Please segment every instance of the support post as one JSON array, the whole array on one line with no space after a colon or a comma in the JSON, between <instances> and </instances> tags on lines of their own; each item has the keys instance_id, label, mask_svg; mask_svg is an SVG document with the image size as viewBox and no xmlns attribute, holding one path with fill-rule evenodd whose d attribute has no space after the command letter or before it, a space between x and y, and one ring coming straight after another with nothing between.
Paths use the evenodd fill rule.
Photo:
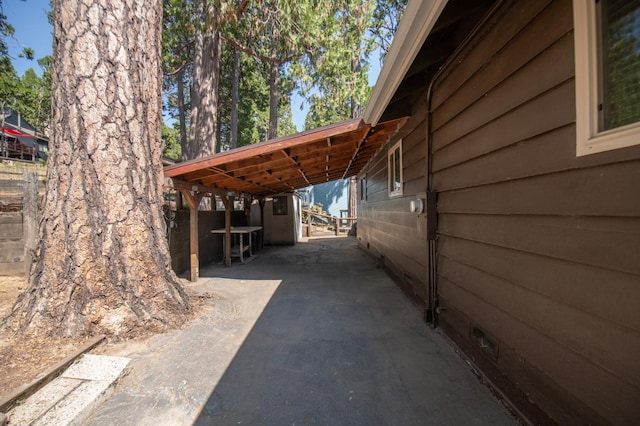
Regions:
<instances>
[{"instance_id":1,"label":"support post","mask_svg":"<svg viewBox=\"0 0 640 426\"><path fill-rule=\"evenodd\" d=\"M248 226L252 226L251 219L251 206L252 200L251 196L245 195L244 198L244 208L246 221L246 225Z\"/></svg>"},{"instance_id":2,"label":"support post","mask_svg":"<svg viewBox=\"0 0 640 426\"><path fill-rule=\"evenodd\" d=\"M222 196L221 198L225 206L225 266L231 266L231 210L233 206L233 196Z\"/></svg>"},{"instance_id":3,"label":"support post","mask_svg":"<svg viewBox=\"0 0 640 426\"><path fill-rule=\"evenodd\" d=\"M261 240L261 244L260 249L264 248L265 231L266 231L264 216L264 209L266 201L264 197L259 198L260 216L260 225L262 228Z\"/></svg>"},{"instance_id":4,"label":"support post","mask_svg":"<svg viewBox=\"0 0 640 426\"><path fill-rule=\"evenodd\" d=\"M197 281L199 274L199 252L198 229L198 207L205 193L197 192L194 194L187 190L181 190L181 192L187 202L190 210L190 281L194 282Z\"/></svg>"}]
</instances>

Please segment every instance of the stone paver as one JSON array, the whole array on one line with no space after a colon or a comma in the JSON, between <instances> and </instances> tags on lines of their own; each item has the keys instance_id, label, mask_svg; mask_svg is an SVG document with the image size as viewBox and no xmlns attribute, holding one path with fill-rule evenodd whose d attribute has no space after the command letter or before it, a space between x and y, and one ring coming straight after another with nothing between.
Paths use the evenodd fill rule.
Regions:
<instances>
[{"instance_id":1,"label":"stone paver","mask_svg":"<svg viewBox=\"0 0 640 426\"><path fill-rule=\"evenodd\" d=\"M100 355L85 354L61 375L43 387L21 404L9 411L7 416L10 425L53 425L62 426L82 422L83 416L88 416L92 409L105 399L116 381L125 372L129 362L127 358Z\"/></svg>"}]
</instances>

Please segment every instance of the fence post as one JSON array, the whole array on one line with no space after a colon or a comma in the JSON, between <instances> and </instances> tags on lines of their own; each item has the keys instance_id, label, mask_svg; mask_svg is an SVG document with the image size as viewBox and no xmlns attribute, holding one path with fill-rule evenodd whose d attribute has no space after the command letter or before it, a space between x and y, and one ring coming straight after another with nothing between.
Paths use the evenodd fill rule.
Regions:
<instances>
[{"instance_id":1,"label":"fence post","mask_svg":"<svg viewBox=\"0 0 640 426\"><path fill-rule=\"evenodd\" d=\"M24 171L23 174L23 230L25 261L25 268L27 273L29 273L33 259L33 255L36 248L38 205L38 182L36 173Z\"/></svg>"}]
</instances>

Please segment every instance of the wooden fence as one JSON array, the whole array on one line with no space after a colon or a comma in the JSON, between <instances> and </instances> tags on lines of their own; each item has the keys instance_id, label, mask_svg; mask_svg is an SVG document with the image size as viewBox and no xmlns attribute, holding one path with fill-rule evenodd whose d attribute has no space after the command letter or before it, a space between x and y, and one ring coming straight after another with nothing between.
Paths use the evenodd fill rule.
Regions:
<instances>
[{"instance_id":1,"label":"wooden fence","mask_svg":"<svg viewBox=\"0 0 640 426\"><path fill-rule=\"evenodd\" d=\"M8 179L9 174L3 172L0 182L0 275L16 275L28 272L36 245L40 193L44 194L44 185L35 172L23 172L20 179Z\"/></svg>"},{"instance_id":2,"label":"wooden fence","mask_svg":"<svg viewBox=\"0 0 640 426\"><path fill-rule=\"evenodd\" d=\"M340 217L332 216L308 210L303 210L303 221L306 225L306 236L311 236L325 234L330 232L338 236L341 232L346 233L351 232L358 219L354 217Z\"/></svg>"}]
</instances>

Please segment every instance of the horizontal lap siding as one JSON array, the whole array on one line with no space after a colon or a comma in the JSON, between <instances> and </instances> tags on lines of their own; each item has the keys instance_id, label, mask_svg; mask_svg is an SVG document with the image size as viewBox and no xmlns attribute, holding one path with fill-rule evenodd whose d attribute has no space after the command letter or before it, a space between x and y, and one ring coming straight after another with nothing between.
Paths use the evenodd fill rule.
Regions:
<instances>
[{"instance_id":1,"label":"horizontal lap siding","mask_svg":"<svg viewBox=\"0 0 640 426\"><path fill-rule=\"evenodd\" d=\"M391 141L378 152L370 162L359 178L366 176L367 186L367 199L362 201L359 195L358 214L358 227L357 232L359 245L377 257L383 256L385 265L403 282L403 286L417 303L421 305L425 304L428 296L426 282L428 263L426 252L426 220L424 215L418 215L409 211L409 203L417 194L426 192L426 144L426 120L415 124L414 128L403 138L403 196L389 197L387 185L387 158L388 150L396 141ZM425 117L425 110L417 113Z\"/></svg>"},{"instance_id":2,"label":"horizontal lap siding","mask_svg":"<svg viewBox=\"0 0 640 426\"><path fill-rule=\"evenodd\" d=\"M439 318L444 328L469 337L471 326L478 326L500 344L495 364L558 421L631 424L640 419L640 369L635 359L640 352L640 197L640 156L635 148L577 160L575 153L575 92L573 56L572 5L570 0L507 2L468 45L472 47L442 73L434 88L432 106L433 187L438 191L438 291L443 312Z\"/></svg>"}]
</instances>

